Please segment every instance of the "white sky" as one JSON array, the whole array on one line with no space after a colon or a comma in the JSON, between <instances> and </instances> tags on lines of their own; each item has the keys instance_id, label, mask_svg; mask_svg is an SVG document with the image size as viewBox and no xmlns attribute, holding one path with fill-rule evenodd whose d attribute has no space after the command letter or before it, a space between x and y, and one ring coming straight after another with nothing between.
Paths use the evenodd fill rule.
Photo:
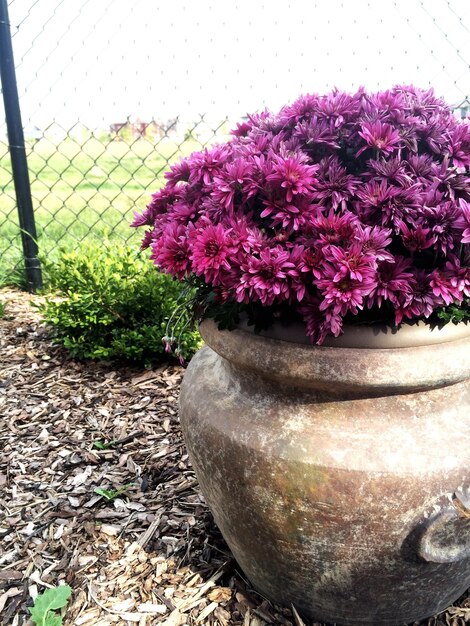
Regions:
<instances>
[{"instance_id":1,"label":"white sky","mask_svg":"<svg viewBox=\"0 0 470 626\"><path fill-rule=\"evenodd\" d=\"M79 120L93 127L106 126L112 122L124 121L127 116L165 120L178 114L193 120L202 112L215 121L228 116L232 120L266 106L274 110L305 92L324 92L334 86L350 90L362 85L371 90L401 83L432 86L453 105L470 95L470 0L290 0L208 0L11 0L9 7L23 121L43 128L55 120L68 127Z\"/></svg>"}]
</instances>

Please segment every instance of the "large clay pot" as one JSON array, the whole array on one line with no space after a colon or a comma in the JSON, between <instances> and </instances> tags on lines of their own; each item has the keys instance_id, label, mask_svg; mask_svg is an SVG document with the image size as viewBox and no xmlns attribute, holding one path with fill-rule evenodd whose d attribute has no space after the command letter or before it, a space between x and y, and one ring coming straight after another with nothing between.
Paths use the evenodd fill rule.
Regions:
<instances>
[{"instance_id":1,"label":"large clay pot","mask_svg":"<svg viewBox=\"0 0 470 626\"><path fill-rule=\"evenodd\" d=\"M450 325L439 331L423 327L405 327L395 334L357 327L324 347L302 344L303 336L281 330L277 338L258 336L243 329L219 332L213 322L205 321L200 328L206 343L188 366L181 393L181 420L187 447L204 495L218 525L241 568L260 592L277 603L294 606L306 617L343 624L397 625L423 618L446 608L470 586L470 327Z\"/></svg>"}]
</instances>

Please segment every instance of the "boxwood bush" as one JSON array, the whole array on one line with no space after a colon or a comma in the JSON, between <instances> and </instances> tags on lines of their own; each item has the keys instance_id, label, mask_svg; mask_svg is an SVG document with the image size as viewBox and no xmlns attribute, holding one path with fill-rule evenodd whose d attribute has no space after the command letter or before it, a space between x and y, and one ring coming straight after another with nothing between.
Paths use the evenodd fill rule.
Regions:
<instances>
[{"instance_id":1,"label":"boxwood bush","mask_svg":"<svg viewBox=\"0 0 470 626\"><path fill-rule=\"evenodd\" d=\"M86 245L75 251L60 250L58 258L53 261L43 260L50 292L40 309L46 322L53 327L56 341L66 347L72 356L80 358L107 359L123 359L148 365L164 358L168 321L181 302L185 302L191 294L184 293L182 285L167 275L159 273L149 259L137 255L135 249L105 241L102 246ZM186 360L190 358L201 343L200 337L190 320L187 307L183 307L181 312L176 316L176 328L181 331L177 353Z\"/></svg>"}]
</instances>

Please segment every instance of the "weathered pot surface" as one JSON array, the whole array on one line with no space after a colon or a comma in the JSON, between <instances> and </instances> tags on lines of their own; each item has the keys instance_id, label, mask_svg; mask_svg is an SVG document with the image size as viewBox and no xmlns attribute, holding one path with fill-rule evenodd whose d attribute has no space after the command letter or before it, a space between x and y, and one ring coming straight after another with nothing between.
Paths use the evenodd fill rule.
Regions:
<instances>
[{"instance_id":1,"label":"weathered pot surface","mask_svg":"<svg viewBox=\"0 0 470 626\"><path fill-rule=\"evenodd\" d=\"M363 348L355 330L349 347L317 346L296 343L295 331L283 336L287 339L257 336L245 330L218 331L214 323L206 320L200 328L206 343L190 363L183 383L180 401L181 420L187 446L204 495L227 542L239 564L257 589L275 602L295 606L305 617L341 624L398 625L424 618L444 609L470 586L470 350L470 326L446 327L441 331L419 330L419 337L410 335L404 347L387 346ZM369 337L386 332L362 329Z\"/></svg>"}]
</instances>

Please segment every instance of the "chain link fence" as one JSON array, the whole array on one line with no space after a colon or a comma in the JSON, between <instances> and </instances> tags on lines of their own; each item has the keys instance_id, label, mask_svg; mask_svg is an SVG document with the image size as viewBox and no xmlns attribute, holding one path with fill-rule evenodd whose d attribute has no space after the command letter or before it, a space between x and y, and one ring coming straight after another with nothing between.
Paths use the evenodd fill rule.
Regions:
<instances>
[{"instance_id":1,"label":"chain link fence","mask_svg":"<svg viewBox=\"0 0 470 626\"><path fill-rule=\"evenodd\" d=\"M134 210L141 210L161 183L166 166L182 155L228 137L230 130L243 115L267 107L274 110L305 92L323 92L335 86L348 91L362 85L371 90L401 83L431 86L455 108L457 115L467 116L470 104L470 8L466 0L398 0L387 3L358 0L353 3L331 0L327 3L300 0L288 2L239 1L231 4L182 0L164 4L150 1L104 0L98 3L87 0L10 0L9 13L40 255L51 258L60 247L73 248L88 240L102 241L106 237L138 243L138 236L128 227ZM20 232L3 109L0 113L0 283L20 281L23 267Z\"/></svg>"}]
</instances>

